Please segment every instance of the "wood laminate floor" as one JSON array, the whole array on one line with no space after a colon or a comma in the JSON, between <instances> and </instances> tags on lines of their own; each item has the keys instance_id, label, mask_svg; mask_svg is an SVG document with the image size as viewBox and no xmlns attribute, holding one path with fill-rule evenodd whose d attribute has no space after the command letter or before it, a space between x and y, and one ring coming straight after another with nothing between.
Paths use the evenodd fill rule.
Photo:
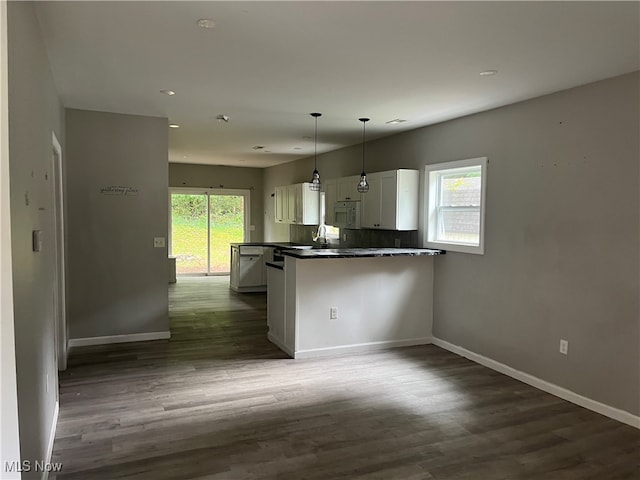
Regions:
<instances>
[{"instance_id":1,"label":"wood laminate floor","mask_svg":"<svg viewBox=\"0 0 640 480\"><path fill-rule=\"evenodd\" d=\"M60 378L60 413L52 460L65 464L58 480L100 480L129 479L149 480L352 479L471 479L478 480L519 479L640 479L640 431L559 399L434 346L409 347L366 354L307 360L290 360L266 339L266 295L230 293L227 277L182 278L170 288L171 340L76 348L71 352L68 369Z\"/></svg>"}]
</instances>

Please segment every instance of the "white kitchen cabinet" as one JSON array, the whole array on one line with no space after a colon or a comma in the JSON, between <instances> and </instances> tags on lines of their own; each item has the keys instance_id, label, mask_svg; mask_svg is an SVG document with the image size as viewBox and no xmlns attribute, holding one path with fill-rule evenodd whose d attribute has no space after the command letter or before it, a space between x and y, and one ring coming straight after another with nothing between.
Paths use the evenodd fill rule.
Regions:
<instances>
[{"instance_id":1,"label":"white kitchen cabinet","mask_svg":"<svg viewBox=\"0 0 640 480\"><path fill-rule=\"evenodd\" d=\"M418 198L419 170L413 170L401 169L389 171L372 173L368 175L369 191L361 195L361 211L362 219L361 224L362 228L397 230L418 230Z\"/></svg>"},{"instance_id":2,"label":"white kitchen cabinet","mask_svg":"<svg viewBox=\"0 0 640 480\"><path fill-rule=\"evenodd\" d=\"M309 187L309 183L301 183L275 188L275 222L282 223L308 225L319 225L319 191L311 191Z\"/></svg>"},{"instance_id":3,"label":"white kitchen cabinet","mask_svg":"<svg viewBox=\"0 0 640 480\"><path fill-rule=\"evenodd\" d=\"M309 182L300 184L296 184L296 192L295 223L305 225L319 225L319 205L320 191L311 191Z\"/></svg>"},{"instance_id":4,"label":"white kitchen cabinet","mask_svg":"<svg viewBox=\"0 0 640 480\"><path fill-rule=\"evenodd\" d=\"M337 194L336 201L340 202L343 201L357 201L361 200L361 194L357 190L357 186L360 180L360 175L354 175L356 176L343 177L338 179L337 186Z\"/></svg>"},{"instance_id":5,"label":"white kitchen cabinet","mask_svg":"<svg viewBox=\"0 0 640 480\"><path fill-rule=\"evenodd\" d=\"M286 213L287 205L286 207L287 197L287 187L275 187L275 223L285 223Z\"/></svg>"},{"instance_id":6,"label":"white kitchen cabinet","mask_svg":"<svg viewBox=\"0 0 640 480\"><path fill-rule=\"evenodd\" d=\"M336 179L332 179L325 181L323 185L325 194L325 223L328 225L333 225L335 220L334 209L336 202L353 201L360 201L361 195L357 190L357 185L361 176L357 175L355 176L344 177Z\"/></svg>"},{"instance_id":7,"label":"white kitchen cabinet","mask_svg":"<svg viewBox=\"0 0 640 480\"><path fill-rule=\"evenodd\" d=\"M296 223L296 196L297 194L296 189L296 185L288 185L286 188L286 203L285 201L286 208L285 219L285 223L292 224Z\"/></svg>"}]
</instances>

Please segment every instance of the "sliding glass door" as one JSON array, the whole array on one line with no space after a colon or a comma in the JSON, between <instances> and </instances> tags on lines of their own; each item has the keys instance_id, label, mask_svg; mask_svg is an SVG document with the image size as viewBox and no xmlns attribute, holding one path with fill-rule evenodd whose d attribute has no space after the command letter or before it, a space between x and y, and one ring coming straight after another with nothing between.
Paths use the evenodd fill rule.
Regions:
<instances>
[{"instance_id":1,"label":"sliding glass door","mask_svg":"<svg viewBox=\"0 0 640 480\"><path fill-rule=\"evenodd\" d=\"M250 192L246 190L234 190L212 189L197 190L176 188L170 191L170 255L176 258L176 271L177 275L194 274L228 274L230 267L230 243L249 241L249 202Z\"/></svg>"},{"instance_id":2,"label":"sliding glass door","mask_svg":"<svg viewBox=\"0 0 640 480\"><path fill-rule=\"evenodd\" d=\"M242 242L249 236L245 234L245 199L243 195L214 194L209 196L209 233L210 237L209 250L209 273L216 274L228 274L230 270L230 243Z\"/></svg>"}]
</instances>

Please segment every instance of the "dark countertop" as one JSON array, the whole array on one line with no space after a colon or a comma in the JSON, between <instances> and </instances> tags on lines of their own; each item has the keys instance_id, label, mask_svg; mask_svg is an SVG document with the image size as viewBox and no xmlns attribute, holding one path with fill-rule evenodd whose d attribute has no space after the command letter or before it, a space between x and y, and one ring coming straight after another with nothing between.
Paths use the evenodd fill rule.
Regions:
<instances>
[{"instance_id":1,"label":"dark countertop","mask_svg":"<svg viewBox=\"0 0 640 480\"><path fill-rule=\"evenodd\" d=\"M266 266L282 270L284 270L284 262L275 261L273 262L265 262L265 264Z\"/></svg>"},{"instance_id":2,"label":"dark countertop","mask_svg":"<svg viewBox=\"0 0 640 480\"><path fill-rule=\"evenodd\" d=\"M348 258L371 257L413 256L432 256L444 254L447 251L431 249L407 248L346 248L342 249L317 249L295 250L285 250L281 254L299 259L322 258Z\"/></svg>"},{"instance_id":3,"label":"dark countertop","mask_svg":"<svg viewBox=\"0 0 640 480\"><path fill-rule=\"evenodd\" d=\"M246 242L244 243L231 243L230 246L258 246L280 248L304 248L308 249L313 247L310 245L306 245L290 242Z\"/></svg>"}]
</instances>

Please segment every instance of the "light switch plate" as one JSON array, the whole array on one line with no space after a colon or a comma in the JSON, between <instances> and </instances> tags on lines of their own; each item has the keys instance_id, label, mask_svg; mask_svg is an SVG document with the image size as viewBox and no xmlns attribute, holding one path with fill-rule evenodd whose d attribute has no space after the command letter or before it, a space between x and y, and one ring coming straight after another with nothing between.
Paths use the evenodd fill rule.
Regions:
<instances>
[{"instance_id":1,"label":"light switch plate","mask_svg":"<svg viewBox=\"0 0 640 480\"><path fill-rule=\"evenodd\" d=\"M165 246L165 237L154 237L154 248L164 248Z\"/></svg>"},{"instance_id":2,"label":"light switch plate","mask_svg":"<svg viewBox=\"0 0 640 480\"><path fill-rule=\"evenodd\" d=\"M562 339L560 341L560 346L559 350L561 354L568 355L568 340Z\"/></svg>"}]
</instances>

